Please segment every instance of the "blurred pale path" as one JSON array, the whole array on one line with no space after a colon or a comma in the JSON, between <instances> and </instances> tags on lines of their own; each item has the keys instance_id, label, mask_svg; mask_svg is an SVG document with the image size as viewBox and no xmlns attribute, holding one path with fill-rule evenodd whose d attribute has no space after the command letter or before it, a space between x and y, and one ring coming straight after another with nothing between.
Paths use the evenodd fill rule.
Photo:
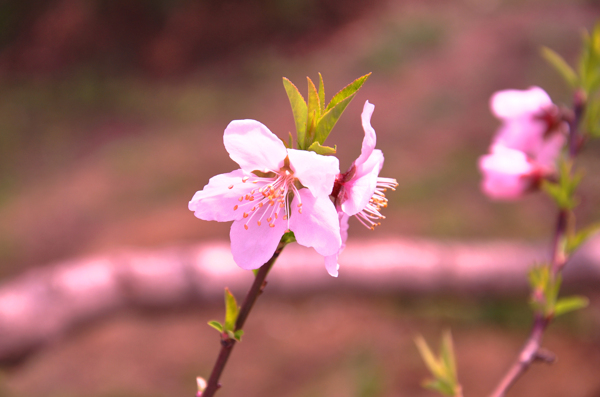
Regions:
<instances>
[{"instance_id":1,"label":"blurred pale path","mask_svg":"<svg viewBox=\"0 0 600 397\"><path fill-rule=\"evenodd\" d=\"M228 287L241 298L252 281L252 273L235 266L227 243L206 244L155 251L124 251L116 254L76 259L39 268L0 285L0 362L15 360L66 333L74 327L126 308L149 308L171 310L188 305L222 300L223 287ZM354 293L431 295L443 292L477 295L508 295L526 290L526 271L531 264L544 261L548 257L540 248L506 242L468 243L439 243L431 241L389 239L375 242L351 243L340 257L340 276L336 280L325 273L323 258L311 250L293 244L287 247L269 276L268 293L290 297L347 290ZM578 284L579 289L599 284L600 280L600 237L585 245L570 262L566 274L566 285Z\"/></svg>"}]
</instances>

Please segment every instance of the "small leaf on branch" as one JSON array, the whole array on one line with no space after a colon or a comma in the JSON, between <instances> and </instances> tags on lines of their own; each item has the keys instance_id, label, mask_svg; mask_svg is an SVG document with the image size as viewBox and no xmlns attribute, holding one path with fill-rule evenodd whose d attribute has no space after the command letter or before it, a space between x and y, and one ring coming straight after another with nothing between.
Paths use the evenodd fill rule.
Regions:
<instances>
[{"instance_id":1,"label":"small leaf on branch","mask_svg":"<svg viewBox=\"0 0 600 397\"><path fill-rule=\"evenodd\" d=\"M547 47L542 47L541 52L542 56L552 65L571 87L575 89L579 86L579 79L576 73L559 54Z\"/></svg>"},{"instance_id":2,"label":"small leaf on branch","mask_svg":"<svg viewBox=\"0 0 600 397\"><path fill-rule=\"evenodd\" d=\"M323 155L332 155L336 153L337 147L338 146L334 146L334 148L333 148L326 146L320 146L322 145L318 143L320 142L315 142L306 150L313 151L318 154Z\"/></svg>"},{"instance_id":3,"label":"small leaf on branch","mask_svg":"<svg viewBox=\"0 0 600 397\"><path fill-rule=\"evenodd\" d=\"M316 127L316 131L314 141L318 142L321 144L323 144L329 135L331 131L341 116L347 106L351 101L354 98L355 94L352 94L341 101L331 108L328 108L318 121Z\"/></svg>"},{"instance_id":4,"label":"small leaf on branch","mask_svg":"<svg viewBox=\"0 0 600 397\"><path fill-rule=\"evenodd\" d=\"M214 328L220 332L221 333L223 333L223 327L221 323L217 321L213 320L208 322L208 325Z\"/></svg>"},{"instance_id":5,"label":"small leaf on branch","mask_svg":"<svg viewBox=\"0 0 600 397\"><path fill-rule=\"evenodd\" d=\"M562 298L557 301L554 308L554 316L559 316L566 313L577 310L587 307L589 303L589 299L583 296L572 296L568 297Z\"/></svg>"},{"instance_id":6,"label":"small leaf on branch","mask_svg":"<svg viewBox=\"0 0 600 397\"><path fill-rule=\"evenodd\" d=\"M566 246L566 253L571 254L590 238L591 236L600 231L600 223L596 223L584 228L577 232L573 234L569 234L567 237Z\"/></svg>"},{"instance_id":7,"label":"small leaf on branch","mask_svg":"<svg viewBox=\"0 0 600 397\"><path fill-rule=\"evenodd\" d=\"M235 298L228 288L225 288L225 298L226 312L224 328L225 331L233 331L235 328L235 324L237 320L239 309Z\"/></svg>"},{"instance_id":8,"label":"small leaf on branch","mask_svg":"<svg viewBox=\"0 0 600 397\"><path fill-rule=\"evenodd\" d=\"M284 77L283 79L283 83L291 105L296 127L297 135L297 140L299 149L304 149L303 144L304 146L306 127L306 122L308 111L307 105L303 97L293 83L288 79Z\"/></svg>"},{"instance_id":9,"label":"small leaf on branch","mask_svg":"<svg viewBox=\"0 0 600 397\"><path fill-rule=\"evenodd\" d=\"M422 358L435 379L426 380L423 384L424 387L438 392L448 396L457 396L461 395L461 388L456 375L456 365L452 340L449 330L443 334L439 357L435 356L422 336L416 336L415 342Z\"/></svg>"},{"instance_id":10,"label":"small leaf on branch","mask_svg":"<svg viewBox=\"0 0 600 397\"><path fill-rule=\"evenodd\" d=\"M327 106L325 110L330 110L341 102L357 92L362 86L366 80L370 77L371 73L367 73L369 74L360 77L345 87L337 93L336 93Z\"/></svg>"},{"instance_id":11,"label":"small leaf on branch","mask_svg":"<svg viewBox=\"0 0 600 397\"><path fill-rule=\"evenodd\" d=\"M319 73L319 88L318 92L321 109L320 108L320 113L323 114L325 110L325 92L323 79L321 73Z\"/></svg>"}]
</instances>

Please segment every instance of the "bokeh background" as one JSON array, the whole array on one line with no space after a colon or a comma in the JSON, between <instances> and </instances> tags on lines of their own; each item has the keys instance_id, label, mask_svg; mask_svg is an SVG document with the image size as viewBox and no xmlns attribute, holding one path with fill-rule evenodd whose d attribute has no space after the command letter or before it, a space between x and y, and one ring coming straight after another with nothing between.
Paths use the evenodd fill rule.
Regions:
<instances>
[{"instance_id":1,"label":"bokeh background","mask_svg":"<svg viewBox=\"0 0 600 397\"><path fill-rule=\"evenodd\" d=\"M578 57L583 29L590 29L600 14L600 2L591 0L126 0L9 0L0 2L0 277L8 279L35 267L70 258L131 247L164 247L227 239L229 224L198 221L187 209L187 202L213 175L237 168L222 147L222 132L231 119L257 118L282 138L295 127L281 78L289 77L304 94L307 74L314 80L323 74L327 99L356 77L373 72L329 137L327 144L337 146L342 170L359 154L363 134L359 117L365 99L376 105L372 122L387 160L381 175L397 178L400 187L388 196L387 219L374 233L354 223L350 239L375 239L391 236L474 241L504 238L538 243L548 240L554 221L551 202L538 194L516 203L492 203L480 193L477 158L486 151L497 124L488 110L488 99L495 90L542 85L557 103L570 104L569 89L539 55L539 46L548 45L573 64ZM481 395L490 390L519 347L530 323L524 295L502 299L436 294L427 297L404 294L357 296L349 292L334 291L325 295L285 298L263 296L247 327L248 339L237 348L223 381L222 396L431 396L418 385L426 374L411 340L418 331L435 339L443 326L454 329L461 373L468 395ZM208 375L218 348L217 336L204 323L222 315L219 305L208 305L169 313L123 313L81 331L0 374L0 394L8 396L145 396L193 395L195 375ZM513 395L600 396L600 313L597 307L561 320L546 341L561 359L553 368L535 367ZM582 186L578 215L583 222L600 220L600 172L589 171ZM590 170L600 168L600 144L592 143L582 156L582 164Z\"/></svg>"}]
</instances>

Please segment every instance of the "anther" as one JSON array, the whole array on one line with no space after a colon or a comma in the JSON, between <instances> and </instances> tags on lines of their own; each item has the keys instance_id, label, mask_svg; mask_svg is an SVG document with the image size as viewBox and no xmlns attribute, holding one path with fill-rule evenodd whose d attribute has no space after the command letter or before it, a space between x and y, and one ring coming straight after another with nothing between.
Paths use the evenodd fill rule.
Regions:
<instances>
[{"instance_id":1,"label":"anther","mask_svg":"<svg viewBox=\"0 0 600 397\"><path fill-rule=\"evenodd\" d=\"M249 225L245 224L244 225L245 230L248 230L248 226Z\"/></svg>"},{"instance_id":2,"label":"anther","mask_svg":"<svg viewBox=\"0 0 600 397\"><path fill-rule=\"evenodd\" d=\"M250 177L246 176L242 178L242 182L245 183L249 178Z\"/></svg>"},{"instance_id":3,"label":"anther","mask_svg":"<svg viewBox=\"0 0 600 397\"><path fill-rule=\"evenodd\" d=\"M227 188L231 189L235 186L233 185L231 185Z\"/></svg>"},{"instance_id":4,"label":"anther","mask_svg":"<svg viewBox=\"0 0 600 397\"><path fill-rule=\"evenodd\" d=\"M269 224L270 227L273 228L275 227L275 224Z\"/></svg>"},{"instance_id":5,"label":"anther","mask_svg":"<svg viewBox=\"0 0 600 397\"><path fill-rule=\"evenodd\" d=\"M302 208L299 208L298 212L301 214L302 214Z\"/></svg>"},{"instance_id":6,"label":"anther","mask_svg":"<svg viewBox=\"0 0 600 397\"><path fill-rule=\"evenodd\" d=\"M244 200L244 196L242 196L237 200L241 202Z\"/></svg>"},{"instance_id":7,"label":"anther","mask_svg":"<svg viewBox=\"0 0 600 397\"><path fill-rule=\"evenodd\" d=\"M259 221L257 221L257 225L260 226L261 226L261 222Z\"/></svg>"},{"instance_id":8,"label":"anther","mask_svg":"<svg viewBox=\"0 0 600 397\"><path fill-rule=\"evenodd\" d=\"M272 221L272 217L268 217L267 219L267 223L268 221L269 223Z\"/></svg>"},{"instance_id":9,"label":"anther","mask_svg":"<svg viewBox=\"0 0 600 397\"><path fill-rule=\"evenodd\" d=\"M286 216L285 214L283 217L283 220L287 220L288 218L287 214Z\"/></svg>"},{"instance_id":10,"label":"anther","mask_svg":"<svg viewBox=\"0 0 600 397\"><path fill-rule=\"evenodd\" d=\"M235 205L233 208L234 211L238 209L238 205Z\"/></svg>"},{"instance_id":11,"label":"anther","mask_svg":"<svg viewBox=\"0 0 600 397\"><path fill-rule=\"evenodd\" d=\"M243 214L243 218L247 218L249 216L248 213L244 212Z\"/></svg>"}]
</instances>

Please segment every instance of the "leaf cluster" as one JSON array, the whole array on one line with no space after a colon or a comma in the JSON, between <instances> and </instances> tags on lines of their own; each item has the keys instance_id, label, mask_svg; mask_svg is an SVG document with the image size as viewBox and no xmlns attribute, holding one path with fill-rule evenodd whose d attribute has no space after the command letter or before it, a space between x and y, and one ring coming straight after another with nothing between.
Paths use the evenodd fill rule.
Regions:
<instances>
[{"instance_id":1,"label":"leaf cluster","mask_svg":"<svg viewBox=\"0 0 600 397\"><path fill-rule=\"evenodd\" d=\"M571 160L561 158L559 165L559 173L557 181L551 181L546 179L542 181L542 188L556 203L560 209L571 210L579 203L575 196L576 190L583 176L582 172L572 172L573 164Z\"/></svg>"},{"instance_id":2,"label":"leaf cluster","mask_svg":"<svg viewBox=\"0 0 600 397\"><path fill-rule=\"evenodd\" d=\"M236 330L236 323L239 312L239 307L237 306L237 302L233 294L229 290L228 288L225 288L225 305L226 311L224 324L214 320L208 322L209 325L217 330L222 334L228 338L240 341L244 331L242 330Z\"/></svg>"},{"instance_id":3,"label":"leaf cluster","mask_svg":"<svg viewBox=\"0 0 600 397\"><path fill-rule=\"evenodd\" d=\"M561 275L553 273L550 265L545 264L533 267L529 272L528 276L532 291L532 295L530 300L530 304L534 311L540 314L545 318L549 319L573 311L578 310L587 306L589 302L587 298L582 296L574 296L558 298L562 279Z\"/></svg>"},{"instance_id":4,"label":"leaf cluster","mask_svg":"<svg viewBox=\"0 0 600 397\"><path fill-rule=\"evenodd\" d=\"M583 119L582 124L584 128L584 132L593 137L600 137L600 98L598 94L600 93L600 22L595 25L591 33L584 32L583 37L583 50L580 56L578 64L576 68L571 67L558 53L546 47L541 48L542 55L556 70L563 78L569 86L577 92L582 93L586 104L586 110Z\"/></svg>"},{"instance_id":5,"label":"leaf cluster","mask_svg":"<svg viewBox=\"0 0 600 397\"><path fill-rule=\"evenodd\" d=\"M457 377L456 363L452 339L450 331L445 331L442 337L440 351L439 355L436 356L432 351L423 337L419 335L415 339L415 343L421 356L432 375L433 379L424 380L423 387L430 389L446 396L458 397L462 395L462 389Z\"/></svg>"},{"instance_id":6,"label":"leaf cluster","mask_svg":"<svg viewBox=\"0 0 600 397\"><path fill-rule=\"evenodd\" d=\"M283 77L283 84L289 99L295 122L298 148L302 150L310 150L323 155L334 154L337 147L322 146L335 125L348 105L368 78L371 73L360 77L335 94L326 106L325 101L325 90L322 76L319 72L319 85L318 90L311 79L307 76L308 88L307 102L297 88L289 79ZM292 138L290 134L289 148L293 146Z\"/></svg>"}]
</instances>

